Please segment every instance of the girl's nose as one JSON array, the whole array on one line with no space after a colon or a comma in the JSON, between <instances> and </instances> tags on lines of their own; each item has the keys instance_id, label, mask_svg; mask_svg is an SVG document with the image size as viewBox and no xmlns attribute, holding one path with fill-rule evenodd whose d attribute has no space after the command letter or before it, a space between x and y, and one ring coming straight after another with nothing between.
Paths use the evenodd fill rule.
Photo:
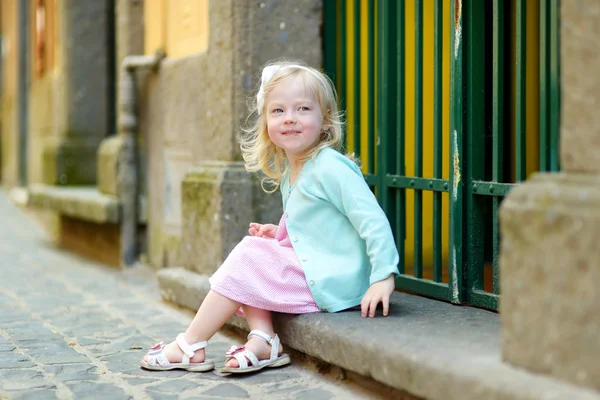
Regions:
<instances>
[{"instance_id":1,"label":"girl's nose","mask_svg":"<svg viewBox=\"0 0 600 400\"><path fill-rule=\"evenodd\" d=\"M285 118L285 123L289 123L289 124L297 122L296 121L296 116L294 112L292 111L288 112L287 111Z\"/></svg>"}]
</instances>

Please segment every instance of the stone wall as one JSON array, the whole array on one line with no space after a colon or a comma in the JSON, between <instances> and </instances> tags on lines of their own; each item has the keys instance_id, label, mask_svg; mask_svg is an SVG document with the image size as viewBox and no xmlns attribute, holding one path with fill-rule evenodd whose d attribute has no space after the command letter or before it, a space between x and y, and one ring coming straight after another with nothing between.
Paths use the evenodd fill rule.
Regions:
<instances>
[{"instance_id":1,"label":"stone wall","mask_svg":"<svg viewBox=\"0 0 600 400\"><path fill-rule=\"evenodd\" d=\"M600 102L600 79L597 72L600 65L600 3L593 0L572 0L560 2L560 43L561 99L560 132L562 172L554 174L539 174L510 192L503 203L501 211L501 229L502 239L500 256L501 286L502 351L503 359L509 363L539 373L549 374L572 383L600 390L600 369L596 366L600 355L598 335L600 331L600 249L597 244L600 236L600 116L597 109Z\"/></svg>"}]
</instances>

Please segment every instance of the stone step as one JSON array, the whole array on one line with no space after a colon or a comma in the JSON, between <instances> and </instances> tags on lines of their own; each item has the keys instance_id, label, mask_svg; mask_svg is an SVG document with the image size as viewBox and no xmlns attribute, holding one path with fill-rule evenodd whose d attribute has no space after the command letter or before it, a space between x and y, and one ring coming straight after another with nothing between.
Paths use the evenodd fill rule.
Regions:
<instances>
[{"instance_id":1,"label":"stone step","mask_svg":"<svg viewBox=\"0 0 600 400\"><path fill-rule=\"evenodd\" d=\"M520 370L502 362L500 348L500 323L498 314L470 307L459 306L398 292L392 296L389 318L362 319L359 311L355 310L331 314L323 313L295 316L280 314L274 316L275 327L284 345L316 358L384 384L426 399L455 400L507 399L516 400L565 399L600 399L600 394L568 384L558 380ZM163 299L195 311L210 288L208 278L183 268L167 268L157 272L159 286ZM245 319L235 316L228 323L233 326L247 330Z\"/></svg>"}]
</instances>

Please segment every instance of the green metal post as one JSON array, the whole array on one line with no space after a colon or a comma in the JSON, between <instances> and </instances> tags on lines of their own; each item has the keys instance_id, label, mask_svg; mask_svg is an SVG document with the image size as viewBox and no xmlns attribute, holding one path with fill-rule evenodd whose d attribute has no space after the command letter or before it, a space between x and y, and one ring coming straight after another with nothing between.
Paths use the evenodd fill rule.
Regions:
<instances>
[{"instance_id":1,"label":"green metal post","mask_svg":"<svg viewBox=\"0 0 600 400\"><path fill-rule=\"evenodd\" d=\"M339 5L339 30L340 44L339 53L340 61L338 67L339 79L337 83L338 89L340 108L341 111L345 111L346 107L346 98L347 76L346 67L347 69L347 54L346 25L346 0L337 0Z\"/></svg>"},{"instance_id":2,"label":"green metal post","mask_svg":"<svg viewBox=\"0 0 600 400\"><path fill-rule=\"evenodd\" d=\"M504 62L504 29L505 13L503 0L494 0L493 9L493 103L492 126L493 145L492 168L492 180L499 183L503 183L504 125L504 83L505 79ZM500 197L496 195L493 199L492 213L493 247L493 294L499 294L498 281L498 257L500 249L499 214Z\"/></svg>"},{"instance_id":3,"label":"green metal post","mask_svg":"<svg viewBox=\"0 0 600 400\"><path fill-rule=\"evenodd\" d=\"M415 107L415 126L414 168L416 177L423 177L423 5L422 0L415 0ZM423 278L422 269L423 266L422 253L423 242L422 237L422 191L414 189L414 276L418 278Z\"/></svg>"},{"instance_id":4,"label":"green metal post","mask_svg":"<svg viewBox=\"0 0 600 400\"><path fill-rule=\"evenodd\" d=\"M548 99L549 93L548 71L549 59L549 31L548 27L549 23L549 13L548 0L540 0L540 36L539 55L540 59L539 76L540 81L539 86L539 158L540 162L539 167L539 171L549 171L549 135L549 103Z\"/></svg>"},{"instance_id":5,"label":"green metal post","mask_svg":"<svg viewBox=\"0 0 600 400\"><path fill-rule=\"evenodd\" d=\"M443 142L442 135L442 84L443 64L442 60L443 50L443 0L435 0L434 23L434 130L434 177L438 179L442 179ZM442 282L442 192L433 191L433 255L433 280L436 282Z\"/></svg>"},{"instance_id":6,"label":"green metal post","mask_svg":"<svg viewBox=\"0 0 600 400\"><path fill-rule=\"evenodd\" d=\"M361 113L360 111L362 99L361 98L361 69L360 32L361 32L360 25L360 0L354 0L354 152L356 157L360 157L361 145L360 117Z\"/></svg>"},{"instance_id":7,"label":"green metal post","mask_svg":"<svg viewBox=\"0 0 600 400\"><path fill-rule=\"evenodd\" d=\"M516 173L515 176L517 183L526 179L526 81L526 0L516 0L516 53L515 58L516 62L515 81L516 87L515 110L515 158L516 164L515 169Z\"/></svg>"},{"instance_id":8,"label":"green metal post","mask_svg":"<svg viewBox=\"0 0 600 400\"><path fill-rule=\"evenodd\" d=\"M374 1L368 1L368 14L367 21L368 25L367 29L368 33L368 95L367 93L368 101L368 174L375 174L375 152L374 139L375 135L374 118L374 106L375 102L374 89L375 82L374 67L375 45L374 42L375 18Z\"/></svg>"},{"instance_id":9,"label":"green metal post","mask_svg":"<svg viewBox=\"0 0 600 400\"><path fill-rule=\"evenodd\" d=\"M397 24L396 37L397 48L396 53L396 91L397 95L396 110L396 155L397 159L396 170L396 174L400 176L405 176L405 82L405 4L404 0L400 0L397 5L397 13L396 20ZM405 272L405 249L406 227L406 190L401 188L396 190L396 207L397 211L395 224L397 228L396 239L396 244L400 255L399 269L402 274Z\"/></svg>"},{"instance_id":10,"label":"green metal post","mask_svg":"<svg viewBox=\"0 0 600 400\"><path fill-rule=\"evenodd\" d=\"M465 144L465 153L463 168L466 194L467 232L464 240L467 247L466 259L468 267L467 276L468 287L467 292L467 299L470 300L473 290L482 290L484 278L484 199L477 195L477 186L474 182L485 178L485 88L485 4L481 2L469 2L466 6L467 10L466 33L465 41L466 45L467 103L467 113Z\"/></svg>"},{"instance_id":11,"label":"green metal post","mask_svg":"<svg viewBox=\"0 0 600 400\"><path fill-rule=\"evenodd\" d=\"M560 114L560 74L559 65L560 61L559 56L560 43L559 20L559 0L550 0L550 69L550 79L549 77L550 88L550 171L558 171L560 167L559 160L559 136Z\"/></svg>"},{"instance_id":12,"label":"green metal post","mask_svg":"<svg viewBox=\"0 0 600 400\"><path fill-rule=\"evenodd\" d=\"M324 70L332 81L332 82L336 83L336 71L337 65L336 61L337 47L336 41L337 27L337 9L335 0L328 0L323 2L323 20L324 24L327 28L323 30L323 66Z\"/></svg>"},{"instance_id":13,"label":"green metal post","mask_svg":"<svg viewBox=\"0 0 600 400\"><path fill-rule=\"evenodd\" d=\"M451 77L450 110L450 144L451 148L450 167L450 267L449 275L450 300L455 303L461 302L463 295L462 272L463 254L463 248L462 244L463 236L463 183L461 177L461 163L463 156L463 107L464 103L463 82L463 39L462 35L463 27L463 0L454 0L451 12L451 61L450 65Z\"/></svg>"}]
</instances>

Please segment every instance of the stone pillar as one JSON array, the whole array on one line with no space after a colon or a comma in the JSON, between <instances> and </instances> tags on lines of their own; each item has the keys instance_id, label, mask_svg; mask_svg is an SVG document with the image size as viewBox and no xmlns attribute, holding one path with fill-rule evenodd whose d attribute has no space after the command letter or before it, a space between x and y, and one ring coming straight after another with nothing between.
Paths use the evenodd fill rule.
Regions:
<instances>
[{"instance_id":1,"label":"stone pillar","mask_svg":"<svg viewBox=\"0 0 600 400\"><path fill-rule=\"evenodd\" d=\"M120 71L123 61L127 56L144 54L144 6L142 1L136 0L114 0L116 29L116 43L114 65L115 71ZM123 147L123 136L111 131L112 136L105 138L97 150L97 185L100 192L106 194L117 195L117 165L120 152ZM145 193L146 168L140 168L140 192ZM139 155L141 167L145 166L144 140L140 137L138 143L142 150ZM116 90L116 95L112 101L118 102L117 96L120 90ZM117 79L115 83L119 85L121 80ZM140 89L136 89L138 98ZM143 71L140 75L147 72Z\"/></svg>"},{"instance_id":2,"label":"stone pillar","mask_svg":"<svg viewBox=\"0 0 600 400\"><path fill-rule=\"evenodd\" d=\"M181 250L184 267L208 277L217 269L235 246L248 232L248 221L277 224L282 212L281 196L278 191L265 197L257 178L247 173L242 163L209 161L201 163L186 175L182 183L182 243Z\"/></svg>"},{"instance_id":3,"label":"stone pillar","mask_svg":"<svg viewBox=\"0 0 600 400\"><path fill-rule=\"evenodd\" d=\"M96 180L96 163L89 160L95 160L98 147L102 139L109 134L113 115L111 111L112 97L112 50L109 35L111 12L109 0L65 0L60 3L61 29L61 49L62 75L59 81L57 94L58 98L57 110L62 113L57 119L58 131L53 139L44 145L43 156L43 182L49 184L94 184Z\"/></svg>"},{"instance_id":4,"label":"stone pillar","mask_svg":"<svg viewBox=\"0 0 600 400\"><path fill-rule=\"evenodd\" d=\"M501 211L501 226L502 242L500 258L501 284L502 355L506 362L535 372L548 374L575 384L600 389L600 370L597 365L600 354L600 185L600 116L597 105L600 101L600 77L597 72L600 62L600 3L594 0L571 0L561 2L560 18L561 90L561 122L560 131L562 172L554 174L539 174L511 191L503 203Z\"/></svg>"}]
</instances>

